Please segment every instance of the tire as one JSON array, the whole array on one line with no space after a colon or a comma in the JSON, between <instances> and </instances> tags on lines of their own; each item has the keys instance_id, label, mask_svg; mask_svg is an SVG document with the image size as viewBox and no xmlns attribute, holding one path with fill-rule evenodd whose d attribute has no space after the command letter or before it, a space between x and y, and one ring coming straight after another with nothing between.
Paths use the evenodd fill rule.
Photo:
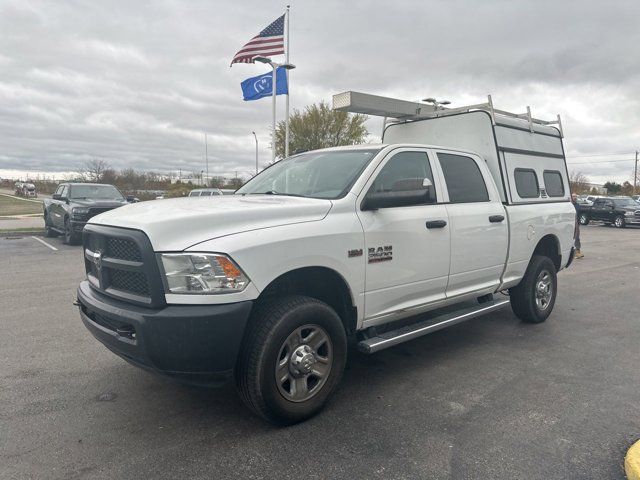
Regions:
<instances>
[{"instance_id":1,"label":"tire","mask_svg":"<svg viewBox=\"0 0 640 480\"><path fill-rule=\"evenodd\" d=\"M71 226L69 218L65 218L64 225L65 226L64 230L63 243L70 245L77 245L79 242L79 237L77 233L73 232Z\"/></svg>"},{"instance_id":2,"label":"tire","mask_svg":"<svg viewBox=\"0 0 640 480\"><path fill-rule=\"evenodd\" d=\"M617 228L623 228L627 225L623 216L618 215L618 216L615 217L614 222L614 226Z\"/></svg>"},{"instance_id":3,"label":"tire","mask_svg":"<svg viewBox=\"0 0 640 480\"><path fill-rule=\"evenodd\" d=\"M321 410L339 382L345 366L347 354L347 342L345 330L340 318L330 306L313 298L301 296L288 296L257 305L250 319L240 351L235 373L236 384L240 395L247 407L266 420L279 425L289 425L306 420ZM326 373L321 377L313 374Z\"/></svg>"},{"instance_id":4,"label":"tire","mask_svg":"<svg viewBox=\"0 0 640 480\"><path fill-rule=\"evenodd\" d=\"M52 229L52 224L51 219L48 212L45 212L44 216L45 224L45 233L46 237L50 238L55 237L58 235L56 231Z\"/></svg>"},{"instance_id":5,"label":"tire","mask_svg":"<svg viewBox=\"0 0 640 480\"><path fill-rule=\"evenodd\" d=\"M512 308L517 317L528 323L540 323L545 321L553 309L557 294L557 278L555 265L547 256L534 255L529 263L524 277L519 285L510 289L510 299Z\"/></svg>"},{"instance_id":6,"label":"tire","mask_svg":"<svg viewBox=\"0 0 640 480\"><path fill-rule=\"evenodd\" d=\"M579 217L579 223L582 225L588 225L590 221L586 215L585 214L581 214Z\"/></svg>"}]
</instances>

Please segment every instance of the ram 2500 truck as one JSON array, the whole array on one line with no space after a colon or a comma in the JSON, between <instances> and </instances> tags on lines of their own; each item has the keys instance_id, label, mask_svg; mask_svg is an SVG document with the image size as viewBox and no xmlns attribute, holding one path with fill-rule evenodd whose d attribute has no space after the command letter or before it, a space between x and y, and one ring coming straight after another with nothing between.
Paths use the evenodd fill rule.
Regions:
<instances>
[{"instance_id":1,"label":"ram 2500 truck","mask_svg":"<svg viewBox=\"0 0 640 480\"><path fill-rule=\"evenodd\" d=\"M79 243L81 239L82 231L86 222L95 215L126 205L128 201L117 188L112 185L104 184L78 183L60 183L50 200L46 197L43 201L43 212L46 234L50 238L62 234L64 243L72 245Z\"/></svg>"},{"instance_id":2,"label":"ram 2500 truck","mask_svg":"<svg viewBox=\"0 0 640 480\"><path fill-rule=\"evenodd\" d=\"M633 198L621 196L622 197L602 197L595 199L592 205L582 205L578 204L578 217L580 224L587 225L592 221L600 221L618 228L623 228L629 225L640 225L640 206Z\"/></svg>"},{"instance_id":3,"label":"ram 2500 truck","mask_svg":"<svg viewBox=\"0 0 640 480\"><path fill-rule=\"evenodd\" d=\"M557 128L477 108L458 115L405 119L387 127L383 144L334 148L303 153L278 162L258 174L232 196L184 198L134 204L93 217L84 228L83 243L87 278L76 291L81 318L87 328L104 346L134 365L193 383L212 385L233 377L245 405L261 416L280 425L298 422L318 412L337 386L345 366L349 338L362 352L372 353L459 322L498 310L510 304L516 316L526 322L542 323L550 316L557 296L557 272L569 265L573 257L575 211L571 203L561 137ZM436 136L440 146L430 145Z\"/></svg>"}]
</instances>

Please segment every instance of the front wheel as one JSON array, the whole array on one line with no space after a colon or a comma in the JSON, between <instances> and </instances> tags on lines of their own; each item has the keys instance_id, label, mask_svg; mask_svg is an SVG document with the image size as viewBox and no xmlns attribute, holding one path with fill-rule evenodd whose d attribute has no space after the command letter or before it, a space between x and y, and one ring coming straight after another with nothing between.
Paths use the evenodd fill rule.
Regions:
<instances>
[{"instance_id":1,"label":"front wheel","mask_svg":"<svg viewBox=\"0 0 640 480\"><path fill-rule=\"evenodd\" d=\"M51 238L57 236L57 232L54 231L52 226L52 222L50 216L48 212L45 212L44 216L45 224L45 236Z\"/></svg>"},{"instance_id":2,"label":"front wheel","mask_svg":"<svg viewBox=\"0 0 640 480\"><path fill-rule=\"evenodd\" d=\"M616 228L623 228L627 225L623 216L616 216L615 221L614 219L614 224Z\"/></svg>"},{"instance_id":3,"label":"front wheel","mask_svg":"<svg viewBox=\"0 0 640 480\"><path fill-rule=\"evenodd\" d=\"M579 223L582 225L588 225L589 223L589 219L585 214L581 214L579 217Z\"/></svg>"},{"instance_id":4,"label":"front wheel","mask_svg":"<svg viewBox=\"0 0 640 480\"><path fill-rule=\"evenodd\" d=\"M347 353L346 335L341 319L330 306L318 300L302 296L288 296L257 305L251 317L241 349L235 374L236 382L241 398L250 409L270 422L283 425L292 424L305 420L320 411L338 384L344 369Z\"/></svg>"},{"instance_id":5,"label":"front wheel","mask_svg":"<svg viewBox=\"0 0 640 480\"><path fill-rule=\"evenodd\" d=\"M555 264L547 257L538 255L534 255L520 284L510 289L510 297L512 309L518 318L529 323L540 323L545 321L548 317L553 309L557 293L557 280Z\"/></svg>"},{"instance_id":6,"label":"front wheel","mask_svg":"<svg viewBox=\"0 0 640 480\"><path fill-rule=\"evenodd\" d=\"M79 243L79 236L75 231L74 233L69 219L66 217L64 224L65 228L64 229L64 243L70 245L75 245Z\"/></svg>"}]
</instances>

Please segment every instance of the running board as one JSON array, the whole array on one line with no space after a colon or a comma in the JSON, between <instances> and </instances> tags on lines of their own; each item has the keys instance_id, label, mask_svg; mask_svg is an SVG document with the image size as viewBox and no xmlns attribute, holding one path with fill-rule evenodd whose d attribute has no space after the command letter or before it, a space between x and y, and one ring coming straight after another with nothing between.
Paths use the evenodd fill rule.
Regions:
<instances>
[{"instance_id":1,"label":"running board","mask_svg":"<svg viewBox=\"0 0 640 480\"><path fill-rule=\"evenodd\" d=\"M393 330L381 334L358 342L358 348L361 352L369 354L379 351L453 325L457 324L500 309L504 307L509 303L509 299L495 300L441 315Z\"/></svg>"}]
</instances>

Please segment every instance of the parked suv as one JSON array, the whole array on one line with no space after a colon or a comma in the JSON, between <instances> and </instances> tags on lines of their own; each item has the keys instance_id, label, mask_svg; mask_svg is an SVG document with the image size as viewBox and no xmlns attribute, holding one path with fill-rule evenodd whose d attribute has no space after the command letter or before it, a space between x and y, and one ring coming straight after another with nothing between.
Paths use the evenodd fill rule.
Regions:
<instances>
[{"instance_id":1,"label":"parked suv","mask_svg":"<svg viewBox=\"0 0 640 480\"><path fill-rule=\"evenodd\" d=\"M223 193L220 189L214 188L204 188L202 189L195 189L190 191L188 195L189 197L208 196L214 196L223 195Z\"/></svg>"}]
</instances>

